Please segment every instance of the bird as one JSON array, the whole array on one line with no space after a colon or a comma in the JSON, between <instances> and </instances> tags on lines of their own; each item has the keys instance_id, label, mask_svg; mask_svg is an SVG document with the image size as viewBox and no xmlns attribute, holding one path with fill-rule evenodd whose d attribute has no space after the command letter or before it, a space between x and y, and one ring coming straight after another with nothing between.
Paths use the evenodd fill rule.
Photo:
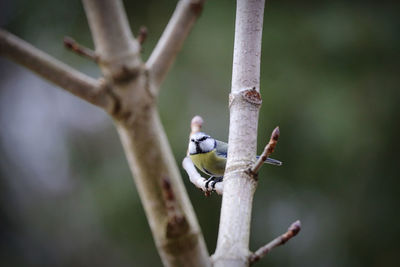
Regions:
<instances>
[{"instance_id":1,"label":"bird","mask_svg":"<svg viewBox=\"0 0 400 267\"><path fill-rule=\"evenodd\" d=\"M227 160L228 144L224 142L217 140L206 134L202 132L197 132L190 137L189 147L188 152L189 152L189 156L192 161L197 168L210 177L206 182L205 186L208 190L209 183L211 182L211 187L215 189L215 184L222 181L225 170L226 162ZM271 158L267 158L266 163L279 166L282 165L282 162Z\"/></svg>"}]
</instances>

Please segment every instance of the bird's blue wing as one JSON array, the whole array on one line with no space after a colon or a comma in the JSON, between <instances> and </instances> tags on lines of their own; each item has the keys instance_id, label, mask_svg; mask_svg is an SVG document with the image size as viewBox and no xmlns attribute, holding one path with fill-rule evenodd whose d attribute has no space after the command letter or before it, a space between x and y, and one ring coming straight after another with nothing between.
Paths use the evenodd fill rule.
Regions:
<instances>
[{"instance_id":1,"label":"bird's blue wing","mask_svg":"<svg viewBox=\"0 0 400 267\"><path fill-rule=\"evenodd\" d=\"M216 140L217 145L216 146L216 154L221 157L227 158L228 146L228 144L224 142ZM270 158L267 158L265 162L263 163L280 166L282 165L282 163L281 161ZM257 156L257 160L259 157L260 156Z\"/></svg>"},{"instance_id":2,"label":"bird's blue wing","mask_svg":"<svg viewBox=\"0 0 400 267\"><path fill-rule=\"evenodd\" d=\"M216 146L216 152L218 156L227 158L228 144L221 141L216 140L217 145Z\"/></svg>"}]
</instances>

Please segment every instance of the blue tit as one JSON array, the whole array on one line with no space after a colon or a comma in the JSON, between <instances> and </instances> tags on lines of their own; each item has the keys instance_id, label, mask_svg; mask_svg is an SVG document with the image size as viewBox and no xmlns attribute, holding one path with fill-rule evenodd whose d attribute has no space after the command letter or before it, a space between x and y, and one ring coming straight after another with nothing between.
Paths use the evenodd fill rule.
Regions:
<instances>
[{"instance_id":1,"label":"blue tit","mask_svg":"<svg viewBox=\"0 0 400 267\"><path fill-rule=\"evenodd\" d=\"M192 135L190 140L189 147L189 155L192 161L197 168L203 172L211 177L207 181L205 186L208 188L208 183L212 181L211 185L214 189L216 183L221 181L225 171L226 162L227 158L228 144L217 140L202 132L199 132ZM267 158L265 162L271 164L281 166L282 162L271 158Z\"/></svg>"}]
</instances>

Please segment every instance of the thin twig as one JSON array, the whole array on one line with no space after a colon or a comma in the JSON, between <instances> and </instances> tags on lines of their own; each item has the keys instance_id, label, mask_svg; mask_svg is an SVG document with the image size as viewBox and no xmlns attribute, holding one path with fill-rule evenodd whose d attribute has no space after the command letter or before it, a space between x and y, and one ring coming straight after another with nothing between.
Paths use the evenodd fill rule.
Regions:
<instances>
[{"instance_id":1,"label":"thin twig","mask_svg":"<svg viewBox=\"0 0 400 267\"><path fill-rule=\"evenodd\" d=\"M0 54L28 68L43 78L48 80L75 95L95 105L106 109L111 103L104 90L101 90L102 87L99 81L92 78L78 71L56 59L47 54L14 35L4 30L0 29Z\"/></svg>"},{"instance_id":2,"label":"thin twig","mask_svg":"<svg viewBox=\"0 0 400 267\"><path fill-rule=\"evenodd\" d=\"M256 162L250 170L250 173L256 175L263 164L267 159L273 152L279 138L280 132L279 127L276 127L273 131L271 135L271 137L268 144L265 147L263 152L260 156Z\"/></svg>"},{"instance_id":3,"label":"thin twig","mask_svg":"<svg viewBox=\"0 0 400 267\"><path fill-rule=\"evenodd\" d=\"M297 235L301 229L301 222L298 220L291 224L291 225L288 229L288 231L282 235L276 238L267 244L260 248L250 256L249 260L250 264L251 264L259 260L266 255L274 248L281 245L285 244L288 241L293 237Z\"/></svg>"},{"instance_id":4,"label":"thin twig","mask_svg":"<svg viewBox=\"0 0 400 267\"><path fill-rule=\"evenodd\" d=\"M144 45L143 44L147 38L148 32L148 30L146 26L141 26L139 30L138 36L137 37L137 41L138 41L140 45Z\"/></svg>"},{"instance_id":5,"label":"thin twig","mask_svg":"<svg viewBox=\"0 0 400 267\"><path fill-rule=\"evenodd\" d=\"M97 63L99 59L98 57L93 50L90 49L81 45L78 43L72 38L68 36L65 36L63 41L66 48L67 48L71 50L79 55L86 57L96 62Z\"/></svg>"},{"instance_id":6,"label":"thin twig","mask_svg":"<svg viewBox=\"0 0 400 267\"><path fill-rule=\"evenodd\" d=\"M157 44L146 64L147 67L152 74L156 87L159 87L175 59L191 29L194 23L200 14L205 0L180 0L167 26Z\"/></svg>"}]
</instances>

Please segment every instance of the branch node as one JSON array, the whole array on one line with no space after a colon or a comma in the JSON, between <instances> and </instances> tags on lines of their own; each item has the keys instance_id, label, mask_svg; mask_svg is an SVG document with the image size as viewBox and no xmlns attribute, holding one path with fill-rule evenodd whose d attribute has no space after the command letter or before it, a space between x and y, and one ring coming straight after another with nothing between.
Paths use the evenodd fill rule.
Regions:
<instances>
[{"instance_id":1,"label":"branch node","mask_svg":"<svg viewBox=\"0 0 400 267\"><path fill-rule=\"evenodd\" d=\"M250 168L246 170L245 173L251 177L256 181L258 181L258 172L254 172L253 173L252 168Z\"/></svg>"},{"instance_id":2,"label":"branch node","mask_svg":"<svg viewBox=\"0 0 400 267\"><path fill-rule=\"evenodd\" d=\"M161 186L163 197L165 201L166 209L167 213L167 217L166 234L167 238L176 238L186 233L189 229L189 225L185 217L179 210L177 206L178 205L176 199L170 180L168 176L163 176L161 180L163 181Z\"/></svg>"},{"instance_id":3,"label":"branch node","mask_svg":"<svg viewBox=\"0 0 400 267\"><path fill-rule=\"evenodd\" d=\"M108 80L104 78L100 78L99 81L100 85L100 89L103 93L105 95L110 99L111 105L108 105L106 110L115 120L120 121L128 121L130 117L131 118L133 114L131 110L124 108L123 107L123 98L114 91L113 88Z\"/></svg>"},{"instance_id":4,"label":"branch node","mask_svg":"<svg viewBox=\"0 0 400 267\"><path fill-rule=\"evenodd\" d=\"M256 87L254 87L241 92L245 100L250 103L254 104L258 106L262 104L262 100L261 95L256 89Z\"/></svg>"},{"instance_id":5,"label":"branch node","mask_svg":"<svg viewBox=\"0 0 400 267\"><path fill-rule=\"evenodd\" d=\"M257 250L257 251L250 255L249 259L249 263L252 264L260 259L269 253L272 249L276 247L284 244L299 233L301 229L301 222L298 220L291 224L286 233L283 234Z\"/></svg>"},{"instance_id":6,"label":"branch node","mask_svg":"<svg viewBox=\"0 0 400 267\"><path fill-rule=\"evenodd\" d=\"M83 56L92 60L97 63L99 62L99 58L94 51L88 48L81 45L72 38L68 36L65 36L63 42L64 42L64 46L74 52L81 56Z\"/></svg>"},{"instance_id":7,"label":"branch node","mask_svg":"<svg viewBox=\"0 0 400 267\"><path fill-rule=\"evenodd\" d=\"M136 79L139 75L141 71L140 67L129 67L124 64L123 65L119 67L121 68L119 70L112 74L112 78L114 82L120 84L127 83L134 79Z\"/></svg>"},{"instance_id":8,"label":"branch node","mask_svg":"<svg viewBox=\"0 0 400 267\"><path fill-rule=\"evenodd\" d=\"M231 107L231 106L235 100L239 98L244 100L249 103L252 104L257 107L260 107L262 103L262 100L261 95L256 88L257 87L251 87L253 88L248 88L240 90L239 92L231 93L229 96L229 107Z\"/></svg>"}]
</instances>

